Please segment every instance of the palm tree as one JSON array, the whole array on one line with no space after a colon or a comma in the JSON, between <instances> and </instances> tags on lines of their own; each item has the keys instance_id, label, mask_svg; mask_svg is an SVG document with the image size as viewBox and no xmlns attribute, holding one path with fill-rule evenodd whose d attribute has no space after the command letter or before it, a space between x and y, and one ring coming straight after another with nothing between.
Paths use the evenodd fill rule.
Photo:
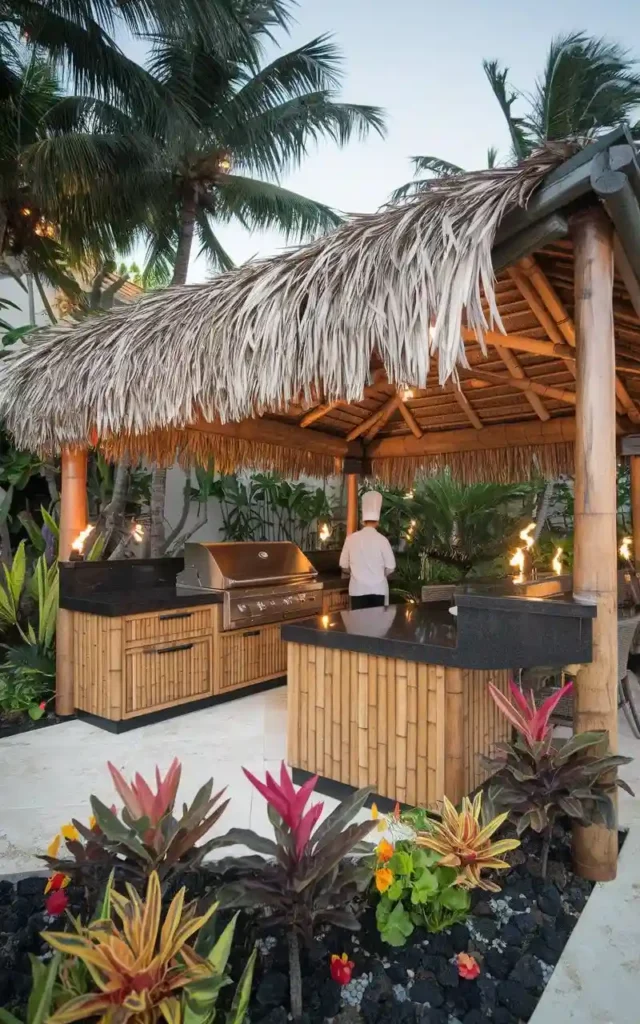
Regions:
<instances>
[{"instance_id":1,"label":"palm tree","mask_svg":"<svg viewBox=\"0 0 640 1024\"><path fill-rule=\"evenodd\" d=\"M542 74L536 81L532 95L523 94L509 85L509 69L501 67L497 61L483 61L483 68L507 123L511 145L509 163L517 163L545 144L556 141L574 140L582 144L622 123L634 118L640 101L640 74L636 72L637 61L621 46L602 38L590 37L583 33L571 33L552 40ZM435 157L413 157L414 173L440 177L463 172L463 168ZM405 184L393 193L394 200L414 195L423 189L429 179L423 178ZM527 107L523 115L518 116L513 112L514 103L526 99ZM497 153L492 149L489 166L494 166ZM640 123L633 123L631 131L638 135Z\"/></svg>"},{"instance_id":2,"label":"palm tree","mask_svg":"<svg viewBox=\"0 0 640 1024\"><path fill-rule=\"evenodd\" d=\"M158 40L149 68L157 80L192 115L157 140L157 154L145 177L135 183L135 193L148 197L149 207L143 229L148 239L147 274L171 275L171 285L185 284L195 236L212 270L228 270L234 265L216 235L215 225L235 220L250 230L277 227L287 239L303 240L336 227L342 218L328 206L279 186L279 176L302 161L311 143L327 137L343 146L355 134L364 137L371 128L382 134L385 123L380 109L337 102L333 95L340 81L340 55L328 38L321 37L276 58L263 68L240 52L234 60L223 60L209 48L191 40ZM153 475L151 505L151 555L161 555L164 545L164 502L167 470L157 469ZM258 46L266 27L255 0L246 0L247 29Z\"/></svg>"}]
</instances>

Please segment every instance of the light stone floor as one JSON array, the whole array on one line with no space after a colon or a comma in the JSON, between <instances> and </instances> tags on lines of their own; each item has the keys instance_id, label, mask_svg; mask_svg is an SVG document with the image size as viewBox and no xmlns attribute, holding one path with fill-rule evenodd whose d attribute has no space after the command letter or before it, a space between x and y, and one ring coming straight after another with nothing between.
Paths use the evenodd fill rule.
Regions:
<instances>
[{"instance_id":1,"label":"light stone floor","mask_svg":"<svg viewBox=\"0 0 640 1024\"><path fill-rule=\"evenodd\" d=\"M151 777L157 763L165 771L175 755L182 761L183 769L180 797L189 801L202 783L213 775L217 789L226 785L231 802L218 826L221 832L233 827L251 828L262 834L271 834L264 801L242 774L243 765L261 778L266 770L277 771L286 753L286 687L282 687L115 736L78 720L0 740L0 875L40 869L43 863L36 859L62 824L75 817L86 821L90 812L88 799L92 793L110 805L115 795L105 763L110 759L128 778L136 771ZM620 752L639 758L624 770L624 776L640 796L640 741L634 740L623 716L620 720ZM621 795L620 815L623 825L640 816L640 800ZM326 813L336 802L323 797Z\"/></svg>"}]
</instances>

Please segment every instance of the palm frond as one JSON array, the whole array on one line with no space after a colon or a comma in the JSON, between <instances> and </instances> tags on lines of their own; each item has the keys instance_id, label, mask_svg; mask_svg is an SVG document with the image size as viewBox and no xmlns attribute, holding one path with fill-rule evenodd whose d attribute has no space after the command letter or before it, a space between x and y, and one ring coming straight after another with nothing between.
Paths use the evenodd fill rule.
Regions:
<instances>
[{"instance_id":1,"label":"palm frond","mask_svg":"<svg viewBox=\"0 0 640 1024\"><path fill-rule=\"evenodd\" d=\"M485 73L506 120L511 140L513 150L516 160L523 160L531 152L531 143L527 134L525 121L521 118L513 116L512 106L518 97L517 93L510 89L508 82L509 69L500 67L497 60L484 60L483 65Z\"/></svg>"},{"instance_id":2,"label":"palm frond","mask_svg":"<svg viewBox=\"0 0 640 1024\"><path fill-rule=\"evenodd\" d=\"M332 230L342 223L340 215L326 205L270 183L242 176L228 175L219 185L217 192L216 215L222 222L237 217L251 229L280 229L287 241L306 240Z\"/></svg>"},{"instance_id":3,"label":"palm frond","mask_svg":"<svg viewBox=\"0 0 640 1024\"><path fill-rule=\"evenodd\" d=\"M433 178L445 178L465 173L464 169L458 165L434 156L414 156L410 158L414 168L414 174L426 172L431 176L427 178L420 178L406 183L393 191L390 201L395 202L415 196L422 192Z\"/></svg>"},{"instance_id":4,"label":"palm frond","mask_svg":"<svg viewBox=\"0 0 640 1024\"><path fill-rule=\"evenodd\" d=\"M197 208L196 223L200 244L199 256L206 258L210 268L216 272L232 270L235 264L216 236L211 223L215 216L213 210L209 211L203 203Z\"/></svg>"}]
</instances>

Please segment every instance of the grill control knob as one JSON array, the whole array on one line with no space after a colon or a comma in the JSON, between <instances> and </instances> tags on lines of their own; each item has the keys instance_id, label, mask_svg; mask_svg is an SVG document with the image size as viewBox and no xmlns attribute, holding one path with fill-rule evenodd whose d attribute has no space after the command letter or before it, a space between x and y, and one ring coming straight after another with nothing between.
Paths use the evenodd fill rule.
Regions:
<instances>
[{"instance_id":1,"label":"grill control knob","mask_svg":"<svg viewBox=\"0 0 640 1024\"><path fill-rule=\"evenodd\" d=\"M266 604L261 601L257 601L257 607L260 611L264 611L266 608Z\"/></svg>"},{"instance_id":2,"label":"grill control knob","mask_svg":"<svg viewBox=\"0 0 640 1024\"><path fill-rule=\"evenodd\" d=\"M246 612L247 608L246 604L238 604L237 606L237 610L241 612Z\"/></svg>"}]
</instances>

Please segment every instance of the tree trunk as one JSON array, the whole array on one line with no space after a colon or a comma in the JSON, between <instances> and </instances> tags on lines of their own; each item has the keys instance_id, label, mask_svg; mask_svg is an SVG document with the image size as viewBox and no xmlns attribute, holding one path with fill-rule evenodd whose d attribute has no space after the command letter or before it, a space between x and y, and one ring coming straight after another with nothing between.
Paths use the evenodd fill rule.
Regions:
<instances>
[{"instance_id":1,"label":"tree trunk","mask_svg":"<svg viewBox=\"0 0 640 1024\"><path fill-rule=\"evenodd\" d=\"M41 280L37 272L33 272L33 277L41 299L42 303L52 324L56 325L58 321L53 312Z\"/></svg>"},{"instance_id":2,"label":"tree trunk","mask_svg":"<svg viewBox=\"0 0 640 1024\"><path fill-rule=\"evenodd\" d=\"M181 216L181 223L173 275L171 286L186 284L192 245L195 223L196 205L196 189L192 186L184 194ZM165 545L164 524L164 516L166 481L166 469L155 469L152 473L151 498L150 557L160 557L164 552Z\"/></svg>"},{"instance_id":3,"label":"tree trunk","mask_svg":"<svg viewBox=\"0 0 640 1024\"><path fill-rule=\"evenodd\" d=\"M541 497L537 512L535 529L533 535L534 542L537 542L544 527L549 513L551 500L554 492L555 481L548 481Z\"/></svg>"},{"instance_id":4,"label":"tree trunk","mask_svg":"<svg viewBox=\"0 0 640 1024\"><path fill-rule=\"evenodd\" d=\"M114 485L111 500L104 510L105 530L108 539L119 526L122 530L129 482L129 466L124 462L119 462L116 467L114 478ZM118 543L116 550L120 547Z\"/></svg>"},{"instance_id":5,"label":"tree trunk","mask_svg":"<svg viewBox=\"0 0 640 1024\"><path fill-rule=\"evenodd\" d=\"M302 998L302 985L300 959L299 942L297 934L293 928L288 935L289 967L290 999L291 1014L294 1021L299 1021L302 1016L303 1007Z\"/></svg>"},{"instance_id":6,"label":"tree trunk","mask_svg":"<svg viewBox=\"0 0 640 1024\"><path fill-rule=\"evenodd\" d=\"M192 245L195 224L196 208L196 191L194 186L189 186L185 189L181 214L181 222L173 274L171 286L186 284Z\"/></svg>"}]
</instances>

